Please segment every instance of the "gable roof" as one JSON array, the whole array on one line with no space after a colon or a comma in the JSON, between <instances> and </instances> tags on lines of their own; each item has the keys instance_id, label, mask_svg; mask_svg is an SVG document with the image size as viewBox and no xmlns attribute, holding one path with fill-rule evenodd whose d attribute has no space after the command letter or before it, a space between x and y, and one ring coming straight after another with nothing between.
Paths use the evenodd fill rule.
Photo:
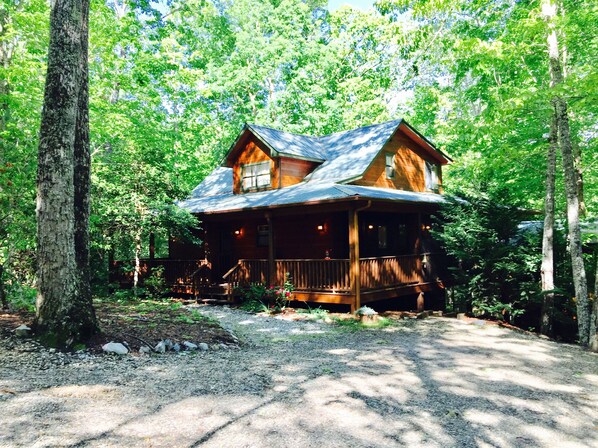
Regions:
<instances>
[{"instance_id":1,"label":"gable roof","mask_svg":"<svg viewBox=\"0 0 598 448\"><path fill-rule=\"evenodd\" d=\"M234 152L240 148L247 137L252 134L262 142L271 152L271 157L283 156L323 163L316 168L306 180L317 181L325 181L346 182L354 180L363 175L374 159L384 146L400 128L410 138L414 140L432 157L442 164L447 164L451 160L403 119L399 119L379 124L372 125L324 136L316 137L290 133L254 124L246 124L236 141L230 148L226 158L229 162Z\"/></svg>"},{"instance_id":2,"label":"gable roof","mask_svg":"<svg viewBox=\"0 0 598 448\"><path fill-rule=\"evenodd\" d=\"M277 155L286 156L323 162L326 160L326 156L318 137L290 133L254 124L246 124L246 127L249 129L268 146L275 151Z\"/></svg>"},{"instance_id":3,"label":"gable roof","mask_svg":"<svg viewBox=\"0 0 598 448\"><path fill-rule=\"evenodd\" d=\"M238 210L280 206L323 201L346 200L354 198L386 200L402 202L437 203L444 200L440 194L412 192L383 188L351 185L345 184L361 177L367 170L377 155L399 128L440 163L448 163L451 159L433 146L429 141L403 120L401 119L319 137L315 137L285 132L254 124L246 124L227 156L227 160L236 149L240 148L248 136L252 134L268 147L273 157L284 156L319 162L322 163L299 184L279 189L243 194L233 194L233 169L223 166L217 168L196 187L187 200L178 202L178 205L194 213L219 213Z\"/></svg>"}]
</instances>

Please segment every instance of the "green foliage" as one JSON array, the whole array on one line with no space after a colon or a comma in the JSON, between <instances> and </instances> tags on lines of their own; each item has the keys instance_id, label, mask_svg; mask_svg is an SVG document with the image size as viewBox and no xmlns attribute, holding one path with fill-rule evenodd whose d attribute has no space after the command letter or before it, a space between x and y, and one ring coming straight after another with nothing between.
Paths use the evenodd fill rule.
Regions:
<instances>
[{"instance_id":1,"label":"green foliage","mask_svg":"<svg viewBox=\"0 0 598 448\"><path fill-rule=\"evenodd\" d=\"M242 296L243 308L248 311L263 311L264 309L270 312L279 312L285 309L289 301L292 297L292 291L295 289L287 272L285 283L281 286L271 286L267 287L261 284L254 284L242 289L237 292Z\"/></svg>"},{"instance_id":2,"label":"green foliage","mask_svg":"<svg viewBox=\"0 0 598 448\"><path fill-rule=\"evenodd\" d=\"M477 316L485 316L503 320L510 320L521 313L532 302L537 299L539 292L538 282L540 254L539 234L519 231L518 224L524 220L524 212L505 203L506 196L496 199L481 193L475 196L468 195L461 198L451 198L441 207L440 220L441 230L434 232L449 257L449 271L452 277L454 298L459 308L470 312Z\"/></svg>"},{"instance_id":3,"label":"green foliage","mask_svg":"<svg viewBox=\"0 0 598 448\"><path fill-rule=\"evenodd\" d=\"M151 273L143 282L144 286L148 293L151 297L158 298L168 291L168 288L164 276L164 266L160 266L151 269Z\"/></svg>"}]
</instances>

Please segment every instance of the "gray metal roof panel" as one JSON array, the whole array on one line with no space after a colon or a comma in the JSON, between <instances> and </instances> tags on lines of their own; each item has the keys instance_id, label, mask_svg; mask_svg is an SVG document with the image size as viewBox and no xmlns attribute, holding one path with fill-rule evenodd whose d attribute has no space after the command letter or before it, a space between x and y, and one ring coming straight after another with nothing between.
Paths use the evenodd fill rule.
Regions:
<instances>
[{"instance_id":1,"label":"gray metal roof panel","mask_svg":"<svg viewBox=\"0 0 598 448\"><path fill-rule=\"evenodd\" d=\"M330 181L339 182L360 177L367 169L375 157L385 144L392 136L397 128L401 124L401 120L395 120L384 123L365 127L326 136L319 138L322 147L326 149L326 162L320 166L308 177L310 181Z\"/></svg>"},{"instance_id":2,"label":"gray metal roof panel","mask_svg":"<svg viewBox=\"0 0 598 448\"><path fill-rule=\"evenodd\" d=\"M285 155L322 161L327 160L318 137L295 134L277 130L262 126L247 123L247 127L253 131L268 145L280 154Z\"/></svg>"},{"instance_id":3,"label":"gray metal roof panel","mask_svg":"<svg viewBox=\"0 0 598 448\"><path fill-rule=\"evenodd\" d=\"M220 195L232 193L233 189L233 176L231 168L223 167L218 167L203 180L191 193L190 198L198 198L202 197Z\"/></svg>"},{"instance_id":4,"label":"gray metal roof panel","mask_svg":"<svg viewBox=\"0 0 598 448\"><path fill-rule=\"evenodd\" d=\"M195 197L176 203L181 207L192 213L215 213L236 211L277 206L308 204L312 202L339 200L355 197L367 199L387 200L406 203L419 203L436 204L444 201L440 194L411 192L389 189L318 182L303 182L286 188L253 193L239 194L224 194L216 196L200 197Z\"/></svg>"}]
</instances>

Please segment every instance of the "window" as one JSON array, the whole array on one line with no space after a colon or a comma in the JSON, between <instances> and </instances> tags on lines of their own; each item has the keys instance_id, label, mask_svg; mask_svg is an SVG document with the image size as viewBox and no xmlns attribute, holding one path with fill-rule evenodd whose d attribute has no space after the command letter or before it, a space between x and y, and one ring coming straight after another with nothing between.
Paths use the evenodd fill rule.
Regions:
<instances>
[{"instance_id":1,"label":"window","mask_svg":"<svg viewBox=\"0 0 598 448\"><path fill-rule=\"evenodd\" d=\"M378 247L381 249L386 249L387 247L387 227L384 225L380 225L382 226L378 226Z\"/></svg>"},{"instance_id":2,"label":"window","mask_svg":"<svg viewBox=\"0 0 598 448\"><path fill-rule=\"evenodd\" d=\"M425 185L427 190L438 191L439 182L438 175L438 166L431 162L425 161Z\"/></svg>"},{"instance_id":3,"label":"window","mask_svg":"<svg viewBox=\"0 0 598 448\"><path fill-rule=\"evenodd\" d=\"M270 186L271 182L270 171L270 161L244 165L241 166L242 174L242 189L245 191L265 188Z\"/></svg>"},{"instance_id":4,"label":"window","mask_svg":"<svg viewBox=\"0 0 598 448\"><path fill-rule=\"evenodd\" d=\"M257 230L257 246L260 247L267 247L269 244L269 226L267 225L258 225Z\"/></svg>"},{"instance_id":5,"label":"window","mask_svg":"<svg viewBox=\"0 0 598 448\"><path fill-rule=\"evenodd\" d=\"M393 153L386 153L385 158L385 162L386 168L385 167L386 174L387 179L391 179L395 177L394 158L395 154Z\"/></svg>"}]
</instances>

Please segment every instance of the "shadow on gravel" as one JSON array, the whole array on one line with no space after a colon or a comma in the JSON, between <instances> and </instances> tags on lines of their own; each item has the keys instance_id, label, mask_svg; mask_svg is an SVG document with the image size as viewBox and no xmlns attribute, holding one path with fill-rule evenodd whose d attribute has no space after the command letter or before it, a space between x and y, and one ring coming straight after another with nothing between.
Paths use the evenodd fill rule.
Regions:
<instances>
[{"instance_id":1,"label":"shadow on gravel","mask_svg":"<svg viewBox=\"0 0 598 448\"><path fill-rule=\"evenodd\" d=\"M99 365L66 366L45 382L37 373L18 369L7 379L8 369L1 368L1 387L15 387L27 380L34 384L23 392L0 400L0 446L153 447L480 447L492 446L513 447L598 446L598 357L574 347L529 338L503 329L475 326L444 319L431 320L374 331L336 333L233 351L220 351L194 357L163 356L141 361L118 361L98 374Z\"/></svg>"}]
</instances>

